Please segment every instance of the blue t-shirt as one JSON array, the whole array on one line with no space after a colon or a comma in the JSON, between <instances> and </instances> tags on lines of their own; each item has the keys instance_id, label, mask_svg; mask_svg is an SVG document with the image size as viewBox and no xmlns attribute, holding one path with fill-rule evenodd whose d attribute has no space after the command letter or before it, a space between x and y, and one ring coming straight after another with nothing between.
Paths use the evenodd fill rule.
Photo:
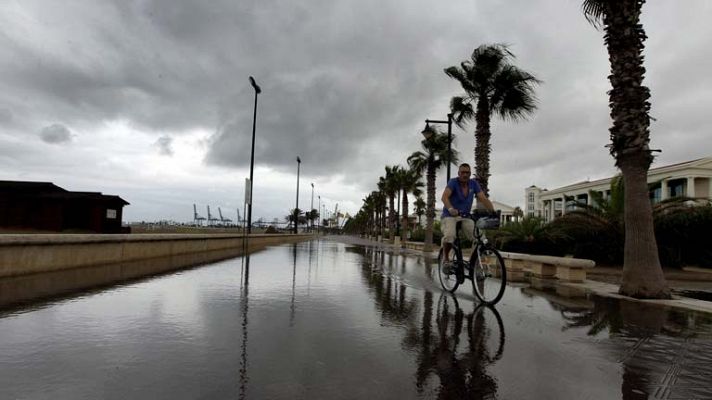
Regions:
<instances>
[{"instance_id":1,"label":"blue t-shirt","mask_svg":"<svg viewBox=\"0 0 712 400\"><path fill-rule=\"evenodd\" d=\"M482 191L477 181L471 178L468 183L469 189L467 196L466 197L462 191L458 178L453 178L448 182L447 186L452 192L450 198L450 202L455 209L457 209L460 215L466 214L470 214L471 212L473 201L476 194ZM444 207L441 217L449 217L451 216L447 209Z\"/></svg>"}]
</instances>

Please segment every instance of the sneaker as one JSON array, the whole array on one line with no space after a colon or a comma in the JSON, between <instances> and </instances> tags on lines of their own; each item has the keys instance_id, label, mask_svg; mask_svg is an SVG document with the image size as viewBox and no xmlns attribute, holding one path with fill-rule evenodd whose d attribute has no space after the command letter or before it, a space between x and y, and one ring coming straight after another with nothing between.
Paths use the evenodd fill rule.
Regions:
<instances>
[{"instance_id":1,"label":"sneaker","mask_svg":"<svg viewBox=\"0 0 712 400\"><path fill-rule=\"evenodd\" d=\"M454 262L450 261L444 261L443 264L442 268L442 272L446 275L450 275L454 273L454 266L455 268Z\"/></svg>"}]
</instances>

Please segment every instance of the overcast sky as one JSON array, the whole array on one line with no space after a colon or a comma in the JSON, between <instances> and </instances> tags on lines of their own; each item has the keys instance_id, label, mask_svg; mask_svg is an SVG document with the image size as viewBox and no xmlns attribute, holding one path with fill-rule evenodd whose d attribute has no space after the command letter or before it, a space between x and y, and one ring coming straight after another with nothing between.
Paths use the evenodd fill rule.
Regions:
<instances>
[{"instance_id":1,"label":"overcast sky","mask_svg":"<svg viewBox=\"0 0 712 400\"><path fill-rule=\"evenodd\" d=\"M490 189L492 199L514 206L524 206L524 188L533 184L550 188L615 174L614 163L606 148L610 123L607 97L609 66L602 36L581 14L581 0L359 0L242 0L42 1L0 1L0 180L49 181L72 191L97 191L120 196L132 204L124 209L124 221L171 219L192 221L194 202L204 216L206 205L232 219L242 207L245 180L249 172L254 94L247 77L253 75L263 89L258 101L253 220L283 218L295 204L297 156L301 157L300 209L311 207L311 183L315 183L314 208L319 194L325 204L354 214L388 165L405 164L408 155L419 149L424 119L445 119L450 98L461 93L458 83L444 75L443 69L467 59L475 47L488 43L507 43L516 55L516 64L544 81L537 91L540 107L530 120L516 124L493 120ZM643 6L643 25L649 37L645 51L646 83L652 91L652 148L662 149L655 166L712 155L712 120L708 116L712 98L711 0L654 0ZM473 125L457 133L456 147L464 160L473 161ZM445 183L444 170L438 177L439 192Z\"/></svg>"}]
</instances>

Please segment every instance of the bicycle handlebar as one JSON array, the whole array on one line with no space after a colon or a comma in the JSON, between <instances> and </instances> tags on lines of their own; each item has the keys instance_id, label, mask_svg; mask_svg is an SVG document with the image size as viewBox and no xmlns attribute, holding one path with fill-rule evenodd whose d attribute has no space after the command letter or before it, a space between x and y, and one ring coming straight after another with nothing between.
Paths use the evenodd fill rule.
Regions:
<instances>
[{"instance_id":1,"label":"bicycle handlebar","mask_svg":"<svg viewBox=\"0 0 712 400\"><path fill-rule=\"evenodd\" d=\"M501 212L499 211L492 212L490 211L483 211L477 210L472 213L464 213L460 212L458 216L471 219L475 221L482 218L495 218L499 219Z\"/></svg>"}]
</instances>

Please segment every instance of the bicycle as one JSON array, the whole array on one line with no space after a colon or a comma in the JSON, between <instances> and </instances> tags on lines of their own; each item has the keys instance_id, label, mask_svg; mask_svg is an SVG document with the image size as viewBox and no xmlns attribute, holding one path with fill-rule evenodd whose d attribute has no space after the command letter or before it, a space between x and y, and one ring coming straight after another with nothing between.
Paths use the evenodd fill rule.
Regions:
<instances>
[{"instance_id":1,"label":"bicycle","mask_svg":"<svg viewBox=\"0 0 712 400\"><path fill-rule=\"evenodd\" d=\"M461 220L457 222L455 239L451 247L448 259L454 264L450 267L443 265L443 248L440 249L438 256L438 273L440 282L444 290L454 293L467 278L472 281L473 291L478 300L484 304L493 305L501 300L506 286L506 271L503 259L499 252L488 241L484 234L483 229L494 229L499 227L499 217L490 217L490 213L475 212L462 218L471 218L475 223L474 234L475 238L473 252L468 262L463 259L460 237L462 226Z\"/></svg>"}]
</instances>

